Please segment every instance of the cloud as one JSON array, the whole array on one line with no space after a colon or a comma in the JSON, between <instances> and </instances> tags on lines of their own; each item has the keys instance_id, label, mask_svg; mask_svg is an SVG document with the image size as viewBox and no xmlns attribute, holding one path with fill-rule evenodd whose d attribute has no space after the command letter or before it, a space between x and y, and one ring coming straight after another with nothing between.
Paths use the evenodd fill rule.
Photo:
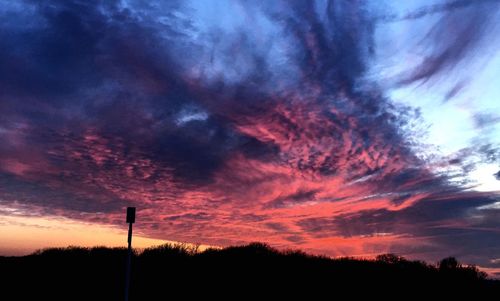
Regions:
<instances>
[{"instance_id":1,"label":"cloud","mask_svg":"<svg viewBox=\"0 0 500 301\"><path fill-rule=\"evenodd\" d=\"M416 82L424 83L429 81L448 76L450 72L466 67L475 60L479 59L483 60L490 55L487 50L489 46L495 44L496 38L493 34L496 30L498 16L497 12L499 7L498 1L447 1L443 3L429 6L401 18L398 20L408 20L434 16L434 23L423 37L417 49L423 58L419 64L405 75L403 74L400 83L404 85ZM467 83L462 79L448 94L446 99L454 96ZM467 71L463 73L468 77Z\"/></svg>"},{"instance_id":2,"label":"cloud","mask_svg":"<svg viewBox=\"0 0 500 301\"><path fill-rule=\"evenodd\" d=\"M412 254L418 249L431 259L436 250L445 250L454 243L445 234L459 232L471 239L462 253L475 253L490 257L486 239L472 239L470 233L490 238L494 211L474 209L497 202L492 196L470 193L468 183L458 183L453 180L467 172L467 160L452 158L425 159L417 152L420 134L411 124L419 121L419 109L394 104L382 89L366 77L373 54L375 22L368 5L347 1L321 3L305 2L246 3L232 2L218 23L203 15L203 11L180 2L143 4L132 1L52 1L38 2L26 1L3 8L0 37L7 46L0 49L0 137L5 143L0 144L0 205L39 215L59 215L95 223L122 224L124 206L138 206L138 229L150 237L223 245L261 240L285 247L298 245L307 250L335 255L364 254L387 251ZM438 49L404 80L411 81L428 79L451 66L475 47L475 42L441 40L443 34L434 32L428 39ZM487 23L474 24L482 13L489 14L483 6L466 6L478 14L456 29L472 39L479 39ZM495 145L468 149L468 153L490 158ZM454 174L437 169L437 164L464 167ZM459 18L453 14L440 21L435 27L451 25ZM471 213L481 215L484 222L476 222Z\"/></svg>"}]
</instances>

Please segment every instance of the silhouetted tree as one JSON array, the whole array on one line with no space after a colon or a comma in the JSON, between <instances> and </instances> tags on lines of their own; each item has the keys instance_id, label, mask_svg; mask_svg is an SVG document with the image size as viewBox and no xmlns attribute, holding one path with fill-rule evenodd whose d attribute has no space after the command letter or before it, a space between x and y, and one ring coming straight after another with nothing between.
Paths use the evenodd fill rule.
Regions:
<instances>
[{"instance_id":1,"label":"silhouetted tree","mask_svg":"<svg viewBox=\"0 0 500 301\"><path fill-rule=\"evenodd\" d=\"M461 266L457 260L453 257L448 257L443 259L438 263L438 267L440 271L455 270L459 268Z\"/></svg>"}]
</instances>

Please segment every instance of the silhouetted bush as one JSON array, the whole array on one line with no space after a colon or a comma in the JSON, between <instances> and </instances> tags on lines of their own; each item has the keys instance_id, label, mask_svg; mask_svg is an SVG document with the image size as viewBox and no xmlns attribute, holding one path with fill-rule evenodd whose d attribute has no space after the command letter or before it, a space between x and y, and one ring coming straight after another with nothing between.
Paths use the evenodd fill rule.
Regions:
<instances>
[{"instance_id":1,"label":"silhouetted bush","mask_svg":"<svg viewBox=\"0 0 500 301\"><path fill-rule=\"evenodd\" d=\"M310 255L298 250L280 251L261 243L253 243L245 246L237 246L219 249L214 248L200 252L196 246L167 244L134 252L132 263L131 300L155 300L202 297L210 299L223 297L236 299L271 296L282 298L307 294L310 301L324 296L340 296L346 293L353 297L369 294L372 298L393 296L406 297L421 294L428 296L449 296L472 292L476 296L500 293L499 281L487 279L486 275L473 266L462 265L454 258L445 258L434 266L420 261L411 261L393 254L378 255L374 261L350 258L332 258ZM0 257L0 278L2 300L123 300L127 249L98 247L92 248L69 247L40 250L29 256L17 257ZM16 296L13 298L2 298L2 296Z\"/></svg>"}]
</instances>

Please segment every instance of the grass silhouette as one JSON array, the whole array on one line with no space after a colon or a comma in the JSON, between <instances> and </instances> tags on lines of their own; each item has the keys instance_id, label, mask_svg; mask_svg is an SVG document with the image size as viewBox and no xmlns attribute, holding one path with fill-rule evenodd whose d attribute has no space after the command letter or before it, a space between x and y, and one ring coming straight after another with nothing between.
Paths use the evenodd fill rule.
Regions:
<instances>
[{"instance_id":1,"label":"grass silhouette","mask_svg":"<svg viewBox=\"0 0 500 301\"><path fill-rule=\"evenodd\" d=\"M272 296L282 298L307 294L307 300L339 299L346 294L351 297L367 295L374 297L407 297L418 294L433 296L439 295L448 296L470 293L477 295L498 295L500 291L500 281L487 278L485 274L473 266L462 265L453 258L446 258L434 265L419 261L411 261L393 254L383 254L372 260L345 258L334 259L327 257L310 255L298 250L280 251L261 243L253 243L248 245L198 251L197 247L183 244L174 245L168 244L137 251L133 254L130 300L162 300L202 298L260 299ZM92 248L68 247L45 249L23 257L0 257L1 291L0 300L123 300L126 248L116 248L96 247ZM1 296L15 296L5 299Z\"/></svg>"}]
</instances>

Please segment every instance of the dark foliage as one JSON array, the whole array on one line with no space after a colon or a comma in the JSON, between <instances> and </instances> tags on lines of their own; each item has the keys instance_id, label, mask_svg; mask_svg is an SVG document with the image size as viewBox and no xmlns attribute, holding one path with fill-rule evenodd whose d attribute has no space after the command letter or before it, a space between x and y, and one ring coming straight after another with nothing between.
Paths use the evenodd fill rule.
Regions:
<instances>
[{"instance_id":1,"label":"dark foliage","mask_svg":"<svg viewBox=\"0 0 500 301\"><path fill-rule=\"evenodd\" d=\"M199 253L195 247L183 245L165 245L134 252L130 300L162 300L203 298L260 299L273 296L278 298L308 296L306 300L340 299L347 294L352 297L363 296L395 298L408 298L417 295L438 296L457 296L461 294L496 295L500 292L500 281L487 279L485 274L472 266L463 266L454 258L445 258L435 266L418 261L411 261L393 254L380 255L374 260L364 260L349 258L332 259L327 257L309 255L300 251L279 251L261 243L254 243L244 246L230 247L222 249L209 249ZM0 257L1 282L3 296L13 296L5 300L123 300L126 248L92 248L69 247L43 250L25 257Z\"/></svg>"}]
</instances>

